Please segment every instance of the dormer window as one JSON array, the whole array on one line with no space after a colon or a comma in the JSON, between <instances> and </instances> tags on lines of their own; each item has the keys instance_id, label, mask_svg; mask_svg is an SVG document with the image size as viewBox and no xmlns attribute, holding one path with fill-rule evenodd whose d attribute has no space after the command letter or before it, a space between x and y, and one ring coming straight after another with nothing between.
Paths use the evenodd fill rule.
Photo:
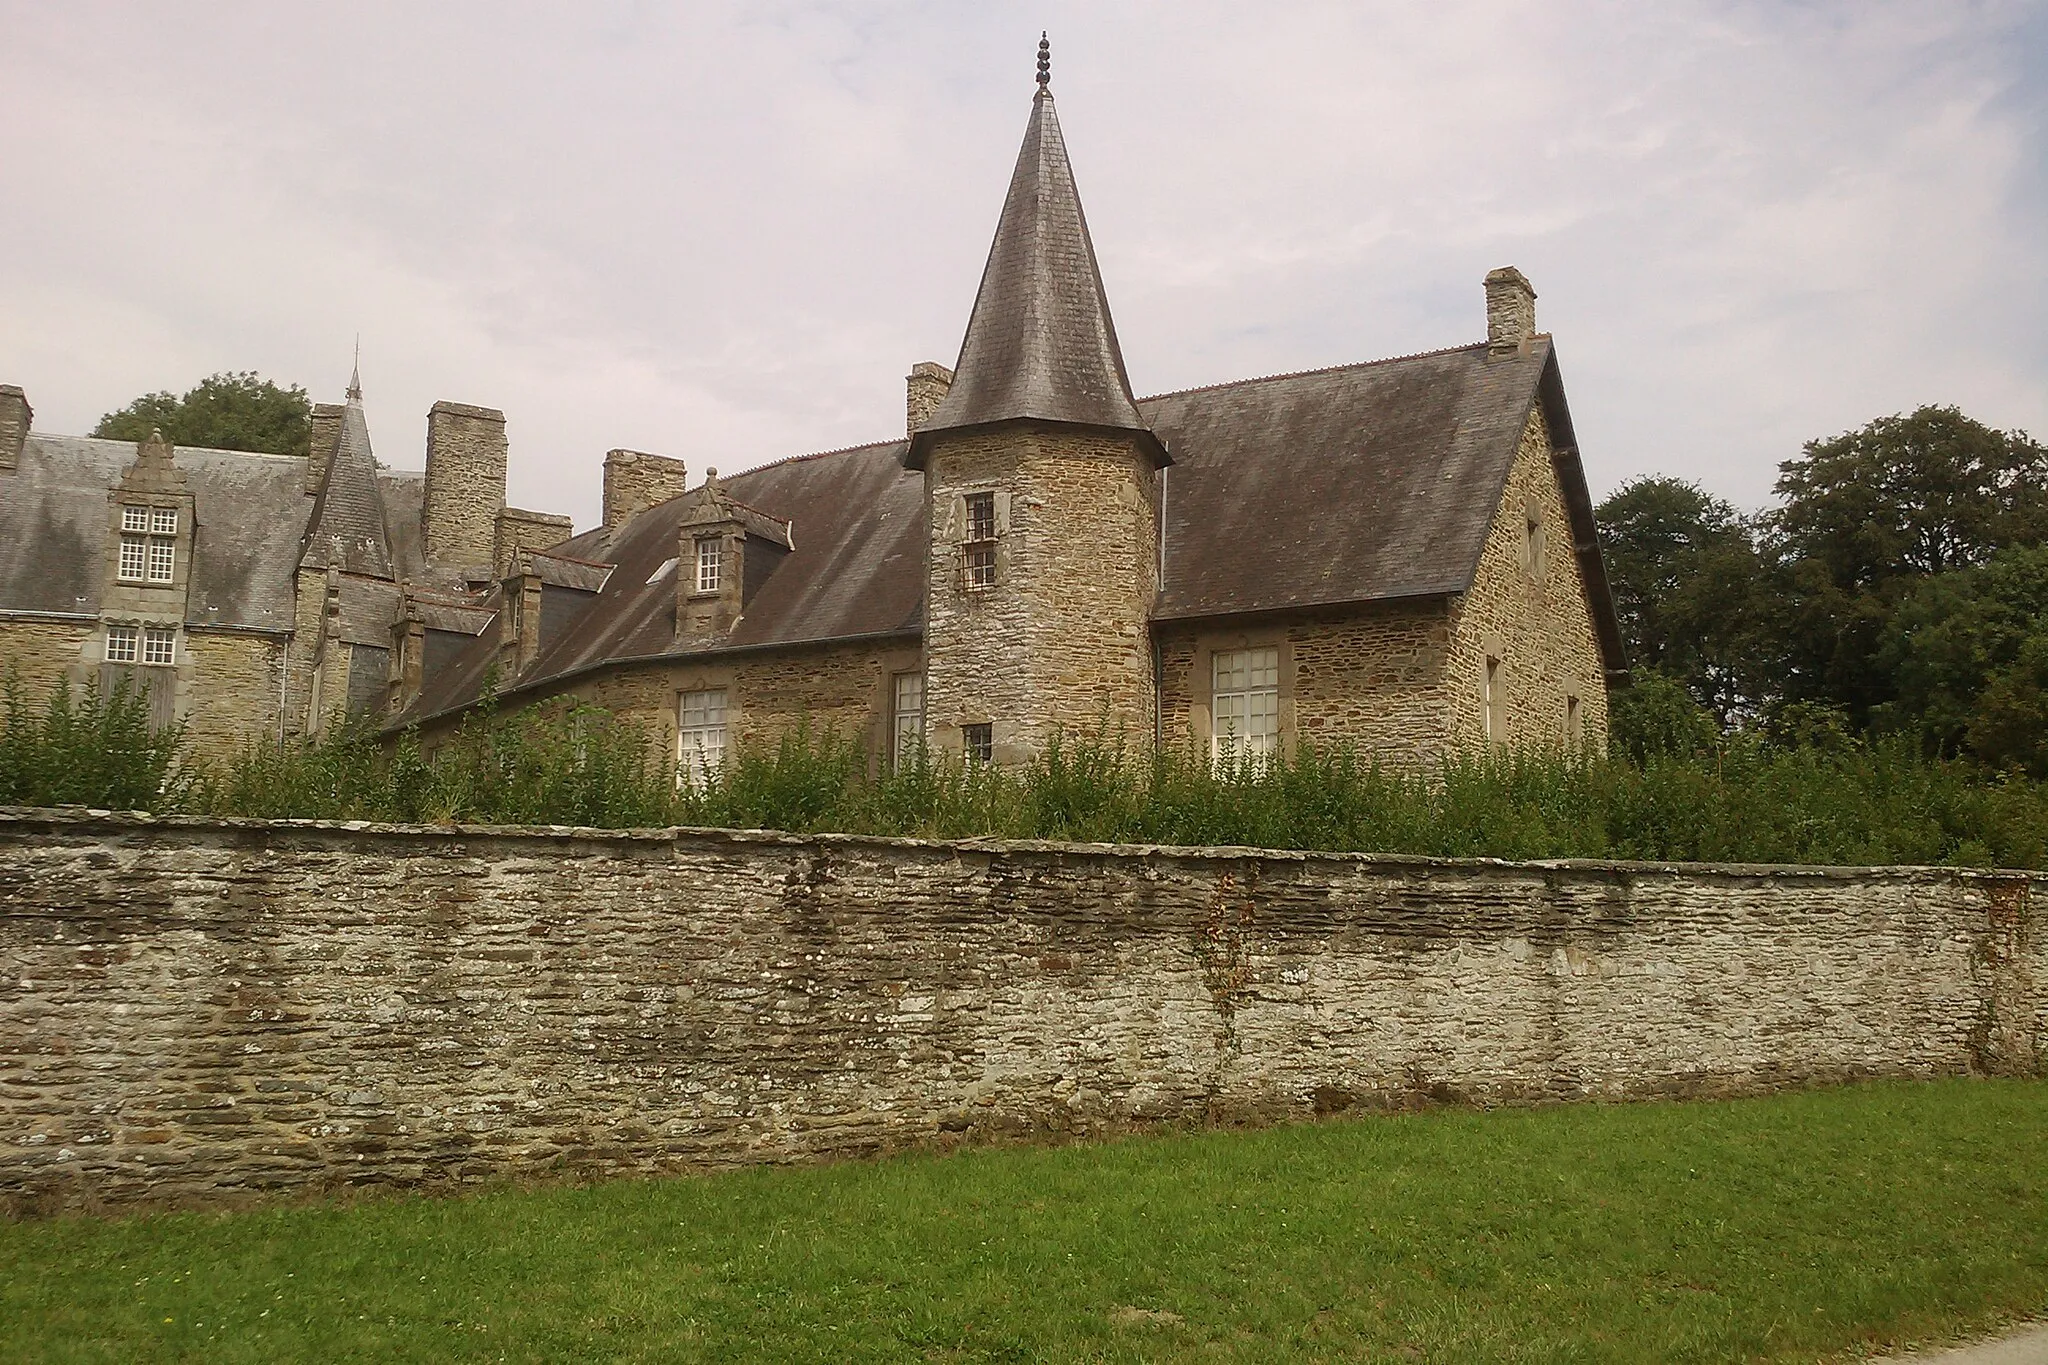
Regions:
<instances>
[{"instance_id":1,"label":"dormer window","mask_svg":"<svg viewBox=\"0 0 2048 1365\"><path fill-rule=\"evenodd\" d=\"M997 519L994 492L985 491L966 494L966 534L964 548L965 586L970 590L980 590L994 587L997 580Z\"/></svg>"},{"instance_id":2,"label":"dormer window","mask_svg":"<svg viewBox=\"0 0 2048 1365\"><path fill-rule=\"evenodd\" d=\"M175 580L176 538L179 512L174 508L122 506L118 569L120 581L168 584Z\"/></svg>"},{"instance_id":3,"label":"dormer window","mask_svg":"<svg viewBox=\"0 0 2048 1365\"><path fill-rule=\"evenodd\" d=\"M701 594L712 594L720 591L722 579L723 555L723 543L715 537L696 540L696 591Z\"/></svg>"}]
</instances>

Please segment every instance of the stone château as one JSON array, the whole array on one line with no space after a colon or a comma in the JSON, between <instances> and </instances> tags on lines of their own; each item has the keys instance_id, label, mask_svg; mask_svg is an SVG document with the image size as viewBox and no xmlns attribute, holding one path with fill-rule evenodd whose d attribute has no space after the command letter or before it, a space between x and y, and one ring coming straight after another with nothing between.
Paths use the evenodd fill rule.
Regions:
<instances>
[{"instance_id":1,"label":"stone ch\u00e2teau","mask_svg":"<svg viewBox=\"0 0 2048 1365\"><path fill-rule=\"evenodd\" d=\"M1140 398L1133 396L1049 87L1042 78L956 365L911 368L904 438L794 458L689 487L680 460L616 449L604 458L603 525L571 537L566 519L505 507L505 420L498 411L442 402L429 415L425 476L393 473L373 460L357 381L343 406L318 406L311 457L276 457L40 435L20 388L0 387L0 656L27 674L141 674L163 716L184 716L205 747L252 733L311 733L340 710L375 711L389 729L419 726L431 744L489 691L509 706L574 696L645 724L686 770L716 763L733 744L768 742L801 722L859 735L878 764L914 745L1005 765L1024 761L1060 730L1261 755L1307 740L1348 742L1392 762L1423 765L1458 747L1604 747L1608 690L1626 671L1553 340L1535 329L1535 289L1512 267L1485 276L1486 340L1446 350Z\"/></svg>"}]
</instances>

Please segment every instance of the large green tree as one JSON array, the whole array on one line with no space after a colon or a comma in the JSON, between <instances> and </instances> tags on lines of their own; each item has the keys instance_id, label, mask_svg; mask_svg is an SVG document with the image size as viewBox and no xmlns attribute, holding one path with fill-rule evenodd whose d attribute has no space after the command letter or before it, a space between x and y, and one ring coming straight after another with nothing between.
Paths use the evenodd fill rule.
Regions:
<instances>
[{"instance_id":1,"label":"large green tree","mask_svg":"<svg viewBox=\"0 0 2048 1365\"><path fill-rule=\"evenodd\" d=\"M1658 475L1632 480L1603 501L1596 510L1605 565L1631 668L1654 671L1683 685L1699 703L1712 709L1723 722L1755 700L1761 688L1759 587L1763 570L1751 527L1731 505L1685 480Z\"/></svg>"},{"instance_id":2,"label":"large green tree","mask_svg":"<svg viewBox=\"0 0 2048 1365\"><path fill-rule=\"evenodd\" d=\"M1861 726L1897 697L1897 686L1884 645L1890 621L1904 599L1930 577L1983 564L2001 549L2048 539L2048 450L2022 432L1999 432L1949 407L1925 406L1909 414L1884 418L1829 440L1808 442L1801 456L1781 465L1776 489L1784 504L1766 520L1775 567L1770 593L1776 600L1777 669L1786 701L1838 704Z\"/></svg>"},{"instance_id":3,"label":"large green tree","mask_svg":"<svg viewBox=\"0 0 2048 1365\"><path fill-rule=\"evenodd\" d=\"M1890 674L1894 697L1872 717L1880 727L1918 733L1931 750L1950 753L1968 748L2000 766L2033 766L2034 750L2016 741L2007 719L2040 703L2034 658L2048 659L2048 544L2004 549L1983 565L1928 577L1909 592L1888 621L1879 662Z\"/></svg>"},{"instance_id":4,"label":"large green tree","mask_svg":"<svg viewBox=\"0 0 2048 1365\"><path fill-rule=\"evenodd\" d=\"M145 395L104 416L90 434L107 439L141 441L158 429L168 441L178 446L303 455L310 449L311 407L306 391L300 386L282 387L251 372L213 374L180 397L165 391Z\"/></svg>"}]
</instances>

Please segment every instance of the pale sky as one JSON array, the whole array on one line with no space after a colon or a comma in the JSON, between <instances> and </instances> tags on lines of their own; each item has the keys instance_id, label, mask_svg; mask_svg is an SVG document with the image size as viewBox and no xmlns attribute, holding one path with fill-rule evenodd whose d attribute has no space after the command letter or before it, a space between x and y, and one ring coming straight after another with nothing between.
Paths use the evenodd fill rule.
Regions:
<instances>
[{"instance_id":1,"label":"pale sky","mask_svg":"<svg viewBox=\"0 0 2048 1365\"><path fill-rule=\"evenodd\" d=\"M733 472L774 458L901 435L904 373L919 359L954 360L1029 108L1037 34L1051 30L1054 91L1134 387L1141 394L1463 344L1484 336L1481 277L1514 263L1536 284L1539 327L1553 332L1595 496L1640 473L1675 472L1752 508L1799 445L1926 402L1955 403L1984 422L2048 431L2048 3L1307 3L431 4L129 4L0 0L0 379L26 388L39 430L76 434L138 394L247 368L338 402L358 333L372 436L386 464L419 467L428 406L441 397L507 411L513 503L595 521L603 451L634 447Z\"/></svg>"}]
</instances>

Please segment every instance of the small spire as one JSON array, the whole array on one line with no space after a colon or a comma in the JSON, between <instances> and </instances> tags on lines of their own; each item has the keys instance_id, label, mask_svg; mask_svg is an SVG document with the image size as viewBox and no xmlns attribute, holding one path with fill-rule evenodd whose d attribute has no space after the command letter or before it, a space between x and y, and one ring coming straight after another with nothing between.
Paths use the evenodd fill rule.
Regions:
<instances>
[{"instance_id":1,"label":"small spire","mask_svg":"<svg viewBox=\"0 0 2048 1365\"><path fill-rule=\"evenodd\" d=\"M1046 32L1042 30L1037 56L1037 69L1036 82L1040 93L1049 94L1050 67L1049 40Z\"/></svg>"},{"instance_id":2,"label":"small spire","mask_svg":"<svg viewBox=\"0 0 2048 1365\"><path fill-rule=\"evenodd\" d=\"M360 378L360 334L356 335L354 361L350 382L346 392L347 398L353 401L360 401L362 397Z\"/></svg>"}]
</instances>

